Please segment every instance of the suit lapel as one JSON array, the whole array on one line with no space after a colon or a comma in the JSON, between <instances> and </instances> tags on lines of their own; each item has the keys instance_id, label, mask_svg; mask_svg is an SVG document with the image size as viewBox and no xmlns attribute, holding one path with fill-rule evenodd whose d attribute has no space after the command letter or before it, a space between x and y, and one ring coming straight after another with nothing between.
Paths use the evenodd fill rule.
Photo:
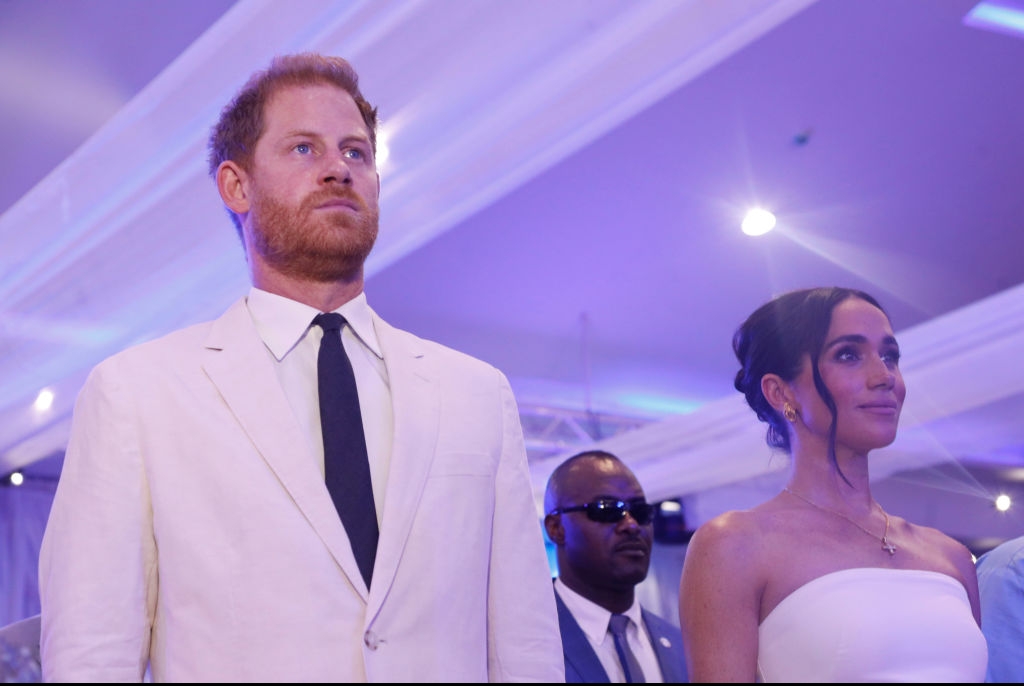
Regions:
<instances>
[{"instance_id":1,"label":"suit lapel","mask_svg":"<svg viewBox=\"0 0 1024 686\"><path fill-rule=\"evenodd\" d=\"M392 448L379 543L374 573L370 612L376 612L392 583L408 539L436 449L440 413L439 382L436 358L426 354L422 341L408 333L396 330L374 314L374 324L387 369L394 420Z\"/></svg>"},{"instance_id":2,"label":"suit lapel","mask_svg":"<svg viewBox=\"0 0 1024 686\"><path fill-rule=\"evenodd\" d=\"M555 590L556 606L563 648L563 654L565 663L566 681L589 683L609 683L610 679L588 639L568 608Z\"/></svg>"},{"instance_id":3,"label":"suit lapel","mask_svg":"<svg viewBox=\"0 0 1024 686\"><path fill-rule=\"evenodd\" d=\"M212 325L203 358L203 368L256 448L343 570L354 587L366 598L367 590L356 563L347 536L317 468L315 456L286 398L264 345L256 330L243 298L238 301Z\"/></svg>"},{"instance_id":4,"label":"suit lapel","mask_svg":"<svg viewBox=\"0 0 1024 686\"><path fill-rule=\"evenodd\" d=\"M687 681L682 645L672 645L673 638L667 635L661 628L660 623L655 621L646 609L641 608L642 617L656 655L662 674L664 682L668 683L672 682L677 683Z\"/></svg>"}]
</instances>

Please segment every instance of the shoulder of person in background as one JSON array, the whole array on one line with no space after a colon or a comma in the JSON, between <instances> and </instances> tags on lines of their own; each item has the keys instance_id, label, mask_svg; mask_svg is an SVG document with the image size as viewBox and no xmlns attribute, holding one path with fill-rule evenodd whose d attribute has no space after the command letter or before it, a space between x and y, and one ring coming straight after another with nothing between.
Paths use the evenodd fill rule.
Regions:
<instances>
[{"instance_id":1,"label":"shoulder of person in background","mask_svg":"<svg viewBox=\"0 0 1024 686\"><path fill-rule=\"evenodd\" d=\"M1024 535L999 544L979 557L976 566L981 607L981 626L989 650L986 682L1024 683Z\"/></svg>"}]
</instances>

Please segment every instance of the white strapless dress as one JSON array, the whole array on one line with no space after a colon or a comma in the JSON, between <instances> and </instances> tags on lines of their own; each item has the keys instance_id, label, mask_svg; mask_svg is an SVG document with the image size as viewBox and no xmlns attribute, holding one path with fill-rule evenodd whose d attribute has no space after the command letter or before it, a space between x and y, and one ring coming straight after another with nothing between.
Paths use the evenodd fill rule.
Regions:
<instances>
[{"instance_id":1,"label":"white strapless dress","mask_svg":"<svg viewBox=\"0 0 1024 686\"><path fill-rule=\"evenodd\" d=\"M987 663L987 648L983 634L975 621L966 591L960 582L947 575L933 571L856 568L830 573L808 582L787 596L764 620L759 627L758 680L765 682L984 682Z\"/></svg>"}]
</instances>

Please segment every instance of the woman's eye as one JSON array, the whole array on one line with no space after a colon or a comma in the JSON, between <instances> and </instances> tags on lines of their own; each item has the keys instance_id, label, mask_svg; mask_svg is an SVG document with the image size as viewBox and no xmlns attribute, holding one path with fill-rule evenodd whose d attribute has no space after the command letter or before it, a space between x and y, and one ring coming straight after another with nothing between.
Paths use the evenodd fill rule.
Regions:
<instances>
[{"instance_id":1,"label":"woman's eye","mask_svg":"<svg viewBox=\"0 0 1024 686\"><path fill-rule=\"evenodd\" d=\"M859 357L855 349L849 348L843 348L836 351L835 359L841 361L850 361L857 360Z\"/></svg>"},{"instance_id":2,"label":"woman's eye","mask_svg":"<svg viewBox=\"0 0 1024 686\"><path fill-rule=\"evenodd\" d=\"M890 366L894 366L898 365L901 356L899 350L891 350L889 351L883 352L882 357L885 362Z\"/></svg>"}]
</instances>

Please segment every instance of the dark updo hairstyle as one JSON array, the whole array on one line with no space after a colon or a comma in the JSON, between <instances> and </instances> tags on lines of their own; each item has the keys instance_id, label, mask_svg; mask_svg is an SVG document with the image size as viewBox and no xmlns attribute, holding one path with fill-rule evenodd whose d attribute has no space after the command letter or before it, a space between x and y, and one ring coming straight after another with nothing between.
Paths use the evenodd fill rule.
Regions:
<instances>
[{"instance_id":1,"label":"dark updo hairstyle","mask_svg":"<svg viewBox=\"0 0 1024 686\"><path fill-rule=\"evenodd\" d=\"M883 307L871 296L860 290L838 287L823 287L792 291L776 297L755 310L735 332L732 343L740 368L735 377L734 387L742 393L760 421L768 423L767 442L770 446L791 451L789 429L783 416L772 407L762 392L761 381L766 374L776 374L787 382L794 380L801 370L804 355L809 355L815 387L832 416L829 437L829 458L835 465L836 415L835 402L820 376L819 358L830 325L834 307L850 298L860 298L886 313Z\"/></svg>"}]
</instances>

